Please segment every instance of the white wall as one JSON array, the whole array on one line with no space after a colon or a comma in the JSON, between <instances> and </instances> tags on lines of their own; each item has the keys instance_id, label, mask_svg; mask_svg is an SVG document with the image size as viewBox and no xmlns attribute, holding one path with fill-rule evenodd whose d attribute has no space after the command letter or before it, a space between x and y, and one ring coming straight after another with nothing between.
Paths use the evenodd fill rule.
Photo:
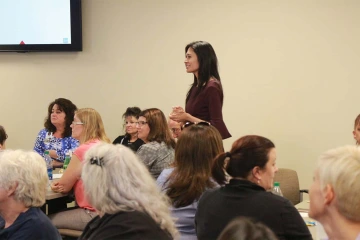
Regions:
<instances>
[{"instance_id":1,"label":"white wall","mask_svg":"<svg viewBox=\"0 0 360 240\"><path fill-rule=\"evenodd\" d=\"M360 62L360 2L356 0L299 1L231 0L226 1L210 0L151 0L83 0L83 21L84 51L79 53L0 53L0 124L4 125L10 136L6 147L31 149L37 133L42 127L48 104L57 97L69 98L79 107L92 107L101 112L109 138L114 139L121 131L121 115L127 106L158 107L168 114L172 106L184 104L185 95L192 80L192 75L186 74L183 62L185 45L192 40L205 40L211 43L218 55L225 96L223 112L225 121L233 137L225 142L227 151L233 141L245 134L259 134L269 138L276 143L278 154L278 166L296 169L300 175L301 187L306 188L311 182L313 168L319 154L330 148L346 144L354 144L351 134L355 117L360 112L358 106L360 82L358 67Z\"/></svg>"}]
</instances>

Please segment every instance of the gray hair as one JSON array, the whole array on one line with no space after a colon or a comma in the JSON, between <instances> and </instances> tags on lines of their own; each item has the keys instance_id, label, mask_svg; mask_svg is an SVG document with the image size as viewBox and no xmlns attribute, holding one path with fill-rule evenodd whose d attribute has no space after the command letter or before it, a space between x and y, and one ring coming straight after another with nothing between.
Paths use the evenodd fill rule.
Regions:
<instances>
[{"instance_id":1,"label":"gray hair","mask_svg":"<svg viewBox=\"0 0 360 240\"><path fill-rule=\"evenodd\" d=\"M5 189L8 190L15 187L14 196L13 194L15 200L22 203L27 207L41 207L45 202L46 191L48 183L48 179L46 165L44 159L38 154L34 152L19 150L3 150L0 155L0 186Z\"/></svg>"},{"instance_id":2,"label":"gray hair","mask_svg":"<svg viewBox=\"0 0 360 240\"><path fill-rule=\"evenodd\" d=\"M119 144L117 145L102 143L93 147L86 152L84 164L82 171L82 178L86 196L92 206L101 213L113 214L122 211L128 211L135 210L148 213L160 227L172 235L173 238L177 236L177 231L169 209L170 204L168 198L160 191L145 165L143 164L131 150Z\"/></svg>"},{"instance_id":3,"label":"gray hair","mask_svg":"<svg viewBox=\"0 0 360 240\"><path fill-rule=\"evenodd\" d=\"M359 204L360 200L360 196L357 191L360 187L360 148L355 146L346 146L330 150L321 155L318 161L318 167L317 167L319 175L320 186L323 190L328 183L333 187L337 200L336 205L340 213L345 217L350 220L358 222L360 221L360 209Z\"/></svg>"}]
</instances>

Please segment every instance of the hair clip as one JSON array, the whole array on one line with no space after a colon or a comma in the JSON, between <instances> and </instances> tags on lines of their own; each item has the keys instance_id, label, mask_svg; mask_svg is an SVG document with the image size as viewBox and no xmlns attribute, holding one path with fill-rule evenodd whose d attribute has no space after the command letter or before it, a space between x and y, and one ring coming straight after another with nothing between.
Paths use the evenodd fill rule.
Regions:
<instances>
[{"instance_id":1,"label":"hair clip","mask_svg":"<svg viewBox=\"0 0 360 240\"><path fill-rule=\"evenodd\" d=\"M91 164L95 164L101 167L105 164L104 163L102 159L104 158L93 157L91 159L90 157L90 162Z\"/></svg>"}]
</instances>

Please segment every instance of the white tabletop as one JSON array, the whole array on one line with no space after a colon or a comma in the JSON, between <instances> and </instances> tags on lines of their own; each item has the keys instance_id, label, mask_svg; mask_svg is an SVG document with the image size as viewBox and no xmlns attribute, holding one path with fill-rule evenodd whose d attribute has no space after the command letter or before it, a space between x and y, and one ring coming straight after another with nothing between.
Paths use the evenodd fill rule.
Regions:
<instances>
[{"instance_id":1,"label":"white tabletop","mask_svg":"<svg viewBox=\"0 0 360 240\"><path fill-rule=\"evenodd\" d=\"M298 210L301 216L303 217L304 221L316 222L315 223L317 224L314 226L308 226L308 228L314 240L327 240L328 238L321 224L308 216L309 209L310 205L310 202L308 201L305 201L301 202L295 206Z\"/></svg>"},{"instance_id":2,"label":"white tabletop","mask_svg":"<svg viewBox=\"0 0 360 240\"><path fill-rule=\"evenodd\" d=\"M62 193L58 193L51 190L50 183L47 189L46 196L46 200L50 200L63 197L67 196L69 194ZM53 174L53 178L54 180L59 179L61 178L62 174Z\"/></svg>"}]
</instances>

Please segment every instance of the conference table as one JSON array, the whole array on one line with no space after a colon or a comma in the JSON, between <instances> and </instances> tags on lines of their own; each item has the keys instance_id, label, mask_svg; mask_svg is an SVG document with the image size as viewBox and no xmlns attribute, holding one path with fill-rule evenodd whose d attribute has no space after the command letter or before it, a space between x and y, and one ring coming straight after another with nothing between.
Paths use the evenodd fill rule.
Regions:
<instances>
[{"instance_id":1,"label":"conference table","mask_svg":"<svg viewBox=\"0 0 360 240\"><path fill-rule=\"evenodd\" d=\"M66 208L66 203L68 194L66 193L58 193L51 190L50 183L47 189L46 196L46 198L45 196L46 201L45 205L40 209L42 209L44 213L49 214L56 212L59 208ZM62 175L62 174L53 174L53 180L60 179Z\"/></svg>"},{"instance_id":2,"label":"conference table","mask_svg":"<svg viewBox=\"0 0 360 240\"><path fill-rule=\"evenodd\" d=\"M328 238L321 224L313 219L311 219L308 215L310 204L310 202L308 201L304 201L294 206L298 209L298 210L303 219L308 223L315 223L315 226L310 226L308 225L309 230L313 238L313 240L327 240Z\"/></svg>"}]
</instances>

